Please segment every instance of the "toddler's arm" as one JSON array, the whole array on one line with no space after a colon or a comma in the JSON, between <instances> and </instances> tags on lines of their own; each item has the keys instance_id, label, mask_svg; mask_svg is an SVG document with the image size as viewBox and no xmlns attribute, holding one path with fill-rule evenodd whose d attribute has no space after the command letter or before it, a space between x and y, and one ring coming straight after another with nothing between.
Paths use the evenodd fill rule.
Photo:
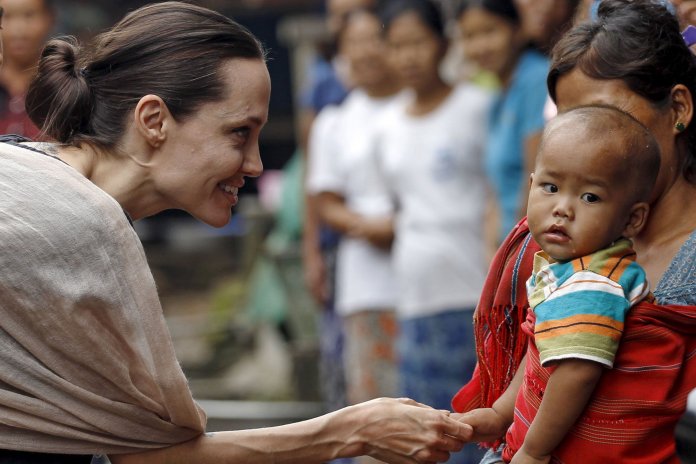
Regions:
<instances>
[{"instance_id":1,"label":"toddler's arm","mask_svg":"<svg viewBox=\"0 0 696 464\"><path fill-rule=\"evenodd\" d=\"M510 384L506 390L495 402L491 408L481 408L472 410L462 414L452 414L451 417L472 426L474 430L471 442L493 442L504 436L506 432L513 420L514 408L515 401L524 376L526 361L526 355L522 360Z\"/></svg>"},{"instance_id":2,"label":"toddler's arm","mask_svg":"<svg viewBox=\"0 0 696 464\"><path fill-rule=\"evenodd\" d=\"M557 367L550 377L540 406L536 416L525 438L523 445L512 459L511 464L548 463L553 451L561 442L583 411L601 376L604 368L600 363L579 359L567 359L559 362Z\"/></svg>"}]
</instances>

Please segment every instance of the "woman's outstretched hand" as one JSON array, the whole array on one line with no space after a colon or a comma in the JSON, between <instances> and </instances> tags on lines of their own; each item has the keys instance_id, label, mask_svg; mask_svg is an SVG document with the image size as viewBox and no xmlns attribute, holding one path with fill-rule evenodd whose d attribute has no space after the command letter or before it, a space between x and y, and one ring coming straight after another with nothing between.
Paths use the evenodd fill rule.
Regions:
<instances>
[{"instance_id":1,"label":"woman's outstretched hand","mask_svg":"<svg viewBox=\"0 0 696 464\"><path fill-rule=\"evenodd\" d=\"M345 450L350 455L368 455L385 462L395 464L444 462L448 460L450 452L460 451L464 443L471 441L472 427L451 418L449 411L437 410L409 399L380 398L350 407L356 412L352 431L345 436L346 446L355 449Z\"/></svg>"}]
</instances>

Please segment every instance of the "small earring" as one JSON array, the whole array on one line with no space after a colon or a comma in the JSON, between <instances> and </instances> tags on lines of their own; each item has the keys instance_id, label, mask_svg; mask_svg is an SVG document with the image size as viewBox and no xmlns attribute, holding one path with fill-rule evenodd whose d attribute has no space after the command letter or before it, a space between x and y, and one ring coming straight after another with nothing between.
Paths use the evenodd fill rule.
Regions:
<instances>
[{"instance_id":1,"label":"small earring","mask_svg":"<svg viewBox=\"0 0 696 464\"><path fill-rule=\"evenodd\" d=\"M682 132L684 131L686 127L684 123L680 121L679 121L675 123L675 128L678 132Z\"/></svg>"}]
</instances>

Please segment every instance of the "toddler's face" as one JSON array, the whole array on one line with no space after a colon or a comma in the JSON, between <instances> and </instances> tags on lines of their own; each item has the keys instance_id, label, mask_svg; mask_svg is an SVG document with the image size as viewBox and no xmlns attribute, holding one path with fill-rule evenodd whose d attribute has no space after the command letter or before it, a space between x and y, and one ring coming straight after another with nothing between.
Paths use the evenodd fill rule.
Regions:
<instances>
[{"instance_id":1,"label":"toddler's face","mask_svg":"<svg viewBox=\"0 0 696 464\"><path fill-rule=\"evenodd\" d=\"M622 181L626 178L624 157L629 155L621 151L621 141L610 140L601 136L589 138L587 134L559 131L547 140L538 155L535 171L532 175L528 203L528 222L534 238L546 253L559 262L587 255L605 247L624 235L633 204L627 182Z\"/></svg>"}]
</instances>

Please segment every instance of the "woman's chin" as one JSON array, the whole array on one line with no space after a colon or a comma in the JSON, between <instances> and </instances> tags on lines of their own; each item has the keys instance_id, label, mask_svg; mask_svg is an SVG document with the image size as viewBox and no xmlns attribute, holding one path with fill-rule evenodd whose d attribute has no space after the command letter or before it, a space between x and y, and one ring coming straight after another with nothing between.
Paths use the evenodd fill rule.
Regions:
<instances>
[{"instance_id":1,"label":"woman's chin","mask_svg":"<svg viewBox=\"0 0 696 464\"><path fill-rule=\"evenodd\" d=\"M190 213L193 217L202 222L208 225L216 228L220 228L226 226L230 222L232 213L231 208L225 211L216 211L212 212L199 214Z\"/></svg>"}]
</instances>

